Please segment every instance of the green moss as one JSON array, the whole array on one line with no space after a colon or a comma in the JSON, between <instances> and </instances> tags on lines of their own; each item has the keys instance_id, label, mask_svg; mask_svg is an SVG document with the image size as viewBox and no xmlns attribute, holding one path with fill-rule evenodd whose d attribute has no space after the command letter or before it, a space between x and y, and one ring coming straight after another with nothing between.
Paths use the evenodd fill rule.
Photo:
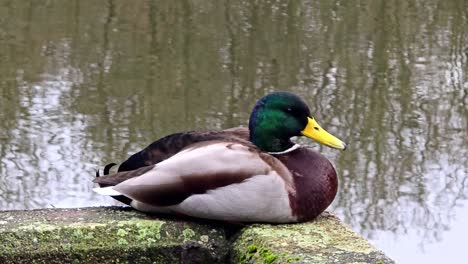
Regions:
<instances>
[{"instance_id":1,"label":"green moss","mask_svg":"<svg viewBox=\"0 0 468 264\"><path fill-rule=\"evenodd\" d=\"M139 242L144 244L148 246L154 244L161 239L161 228L164 224L161 222L157 222L152 225L144 225L140 223L137 223L138 230L136 236L136 238Z\"/></svg>"},{"instance_id":2,"label":"green moss","mask_svg":"<svg viewBox=\"0 0 468 264\"><path fill-rule=\"evenodd\" d=\"M252 258L253 259L255 255L258 250L258 246L254 244L252 244L248 246L244 254L240 255L239 260L240 263L243 264L247 263L251 263Z\"/></svg>"},{"instance_id":3,"label":"green moss","mask_svg":"<svg viewBox=\"0 0 468 264\"><path fill-rule=\"evenodd\" d=\"M123 238L119 238L117 241L118 245L120 245L125 246L129 244L127 240Z\"/></svg>"},{"instance_id":4,"label":"green moss","mask_svg":"<svg viewBox=\"0 0 468 264\"><path fill-rule=\"evenodd\" d=\"M0 263L14 263L18 262L27 263L57 263L58 261L70 263L98 262L105 263L112 262L118 258L120 262L139 263L173 263L180 262L180 252L185 250L185 241L198 237L204 236L206 241L190 251L203 256L202 263L223 263L222 259L226 256L229 249L222 229L215 229L207 225L174 220L168 221L153 218L135 211L103 208L90 208L88 209L62 209L31 211L24 211L0 213L0 220L2 224L0 234ZM7 219L12 214L17 221L11 221ZM210 234L211 239L205 234Z\"/></svg>"},{"instance_id":5,"label":"green moss","mask_svg":"<svg viewBox=\"0 0 468 264\"><path fill-rule=\"evenodd\" d=\"M258 248L258 246L254 244L252 244L248 246L246 252L249 253L253 253L257 252Z\"/></svg>"},{"instance_id":6,"label":"green moss","mask_svg":"<svg viewBox=\"0 0 468 264\"><path fill-rule=\"evenodd\" d=\"M302 258L298 256L289 256L285 258L287 260L284 262L289 263L295 263L300 262Z\"/></svg>"},{"instance_id":7,"label":"green moss","mask_svg":"<svg viewBox=\"0 0 468 264\"><path fill-rule=\"evenodd\" d=\"M183 230L183 235L184 241L192 240L195 236L195 232L191 229L189 228L187 228Z\"/></svg>"},{"instance_id":8,"label":"green moss","mask_svg":"<svg viewBox=\"0 0 468 264\"><path fill-rule=\"evenodd\" d=\"M322 217L310 223L285 225L255 225L234 229L238 233L233 236L233 229L220 224L201 222L188 222L176 219L162 220L133 211L119 209L89 208L87 209L62 209L0 213L0 263L55 263L59 262L74 263L105 263L117 261L127 263L174 263L181 262L181 257L196 263L225 263L229 250L232 263L267 264L290 263L394 263L349 229L333 216ZM235 239L231 240L226 239L227 233Z\"/></svg>"},{"instance_id":9,"label":"green moss","mask_svg":"<svg viewBox=\"0 0 468 264\"><path fill-rule=\"evenodd\" d=\"M269 249L263 248L260 251L260 255L261 255L265 264L270 264L274 262L278 257L278 255L271 253L271 251Z\"/></svg>"},{"instance_id":10,"label":"green moss","mask_svg":"<svg viewBox=\"0 0 468 264\"><path fill-rule=\"evenodd\" d=\"M355 260L355 262L374 263L379 260L385 260L384 263L394 263L373 247L364 239L360 237L345 226L335 217L331 216L326 217L320 217L313 222L299 224L281 225L252 225L242 230L239 237L234 245L234 256L240 256L237 260L231 257L231 261L239 261L242 263L312 263L349 262L349 260Z\"/></svg>"},{"instance_id":11,"label":"green moss","mask_svg":"<svg viewBox=\"0 0 468 264\"><path fill-rule=\"evenodd\" d=\"M273 263L278 259L278 255L271 252L271 250L265 247L260 246L255 244L250 244L247 248L245 253L241 256L240 261L240 263L258 263L269 264Z\"/></svg>"},{"instance_id":12,"label":"green moss","mask_svg":"<svg viewBox=\"0 0 468 264\"><path fill-rule=\"evenodd\" d=\"M122 229L118 229L117 232L117 236L122 237L124 237L128 235L128 232L126 230Z\"/></svg>"}]
</instances>

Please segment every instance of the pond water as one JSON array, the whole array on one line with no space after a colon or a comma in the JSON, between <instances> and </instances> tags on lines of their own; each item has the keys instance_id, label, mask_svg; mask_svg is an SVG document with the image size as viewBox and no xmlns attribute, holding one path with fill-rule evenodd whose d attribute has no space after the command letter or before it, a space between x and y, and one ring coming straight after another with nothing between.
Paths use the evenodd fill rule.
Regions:
<instances>
[{"instance_id":1,"label":"pond water","mask_svg":"<svg viewBox=\"0 0 468 264\"><path fill-rule=\"evenodd\" d=\"M96 169L109 162L119 162L161 136L178 131L200 129L222 129L237 126L246 126L251 108L257 99L270 91L281 90L293 91L303 97L322 126L348 143L348 149L342 152L319 146L310 141L299 139L325 154L335 165L340 176L339 193L330 209L348 224L399 263L432 263L453 262L463 259L468 229L462 224L468 217L468 0L452 0L274 1L51 1L0 1L0 210L93 206L114 204L113 200L93 194L91 181Z\"/></svg>"}]
</instances>

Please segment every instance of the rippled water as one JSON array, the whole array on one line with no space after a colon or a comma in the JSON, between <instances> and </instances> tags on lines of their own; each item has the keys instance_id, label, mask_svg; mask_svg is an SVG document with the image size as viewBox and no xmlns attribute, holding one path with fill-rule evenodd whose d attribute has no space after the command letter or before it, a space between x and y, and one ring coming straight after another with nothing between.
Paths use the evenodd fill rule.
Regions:
<instances>
[{"instance_id":1,"label":"rippled water","mask_svg":"<svg viewBox=\"0 0 468 264\"><path fill-rule=\"evenodd\" d=\"M108 205L114 203L109 199L93 194L91 180L96 169L109 162L121 161L159 137L177 131L199 129L220 129L247 124L249 113L256 99L273 90L290 90L305 98L322 126L346 141L350 147L343 153L301 140L326 154L334 164L340 176L339 194L331 209L356 230L400 263L422 262L437 263L461 260L468 230L462 223L468 216L468 95L468 2L463 0L361 1L175 1L6 1L0 0L0 210Z\"/></svg>"}]
</instances>

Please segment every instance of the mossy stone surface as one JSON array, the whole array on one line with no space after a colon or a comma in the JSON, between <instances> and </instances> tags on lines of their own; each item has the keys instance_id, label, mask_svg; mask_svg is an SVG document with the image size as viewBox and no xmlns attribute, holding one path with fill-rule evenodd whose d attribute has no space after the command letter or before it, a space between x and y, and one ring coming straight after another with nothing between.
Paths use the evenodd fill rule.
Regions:
<instances>
[{"instance_id":1,"label":"mossy stone surface","mask_svg":"<svg viewBox=\"0 0 468 264\"><path fill-rule=\"evenodd\" d=\"M138 212L130 208L116 207L101 207L97 208L63 209L50 209L26 211L8 211L0 212L0 263L211 263L262 263L266 264L289 263L392 263L394 262L372 246L364 239L349 229L335 216L325 213L312 222L299 224L278 225L258 224L243 226L202 220L154 217Z\"/></svg>"},{"instance_id":2,"label":"mossy stone surface","mask_svg":"<svg viewBox=\"0 0 468 264\"><path fill-rule=\"evenodd\" d=\"M42 210L0 212L0 263L152 263L225 263L229 250L229 246L224 229L215 224L206 224L199 222L191 222L174 219L170 220L152 217L127 208L109 207L105 208L59 209Z\"/></svg>"},{"instance_id":3,"label":"mossy stone surface","mask_svg":"<svg viewBox=\"0 0 468 264\"><path fill-rule=\"evenodd\" d=\"M232 246L231 263L267 264L276 263L312 263L316 264L325 263L374 263L372 264L394 263L394 261L385 256L382 252L378 250L371 245L364 239L345 226L338 218L328 213L324 213L315 220L307 223L283 225L252 225L242 230Z\"/></svg>"}]
</instances>

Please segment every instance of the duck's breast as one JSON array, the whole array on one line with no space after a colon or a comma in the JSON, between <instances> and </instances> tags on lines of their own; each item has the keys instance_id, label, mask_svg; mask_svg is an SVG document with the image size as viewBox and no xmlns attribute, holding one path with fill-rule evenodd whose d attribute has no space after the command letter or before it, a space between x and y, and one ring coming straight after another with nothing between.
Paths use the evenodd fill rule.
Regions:
<instances>
[{"instance_id":1,"label":"duck's breast","mask_svg":"<svg viewBox=\"0 0 468 264\"><path fill-rule=\"evenodd\" d=\"M336 195L338 182L336 172L330 161L325 157L319 153L304 147L301 147L289 153L275 156L291 171L293 178L295 193L290 193L290 205L294 215L296 215L300 221L305 221L313 219L325 210L332 202Z\"/></svg>"}]
</instances>

